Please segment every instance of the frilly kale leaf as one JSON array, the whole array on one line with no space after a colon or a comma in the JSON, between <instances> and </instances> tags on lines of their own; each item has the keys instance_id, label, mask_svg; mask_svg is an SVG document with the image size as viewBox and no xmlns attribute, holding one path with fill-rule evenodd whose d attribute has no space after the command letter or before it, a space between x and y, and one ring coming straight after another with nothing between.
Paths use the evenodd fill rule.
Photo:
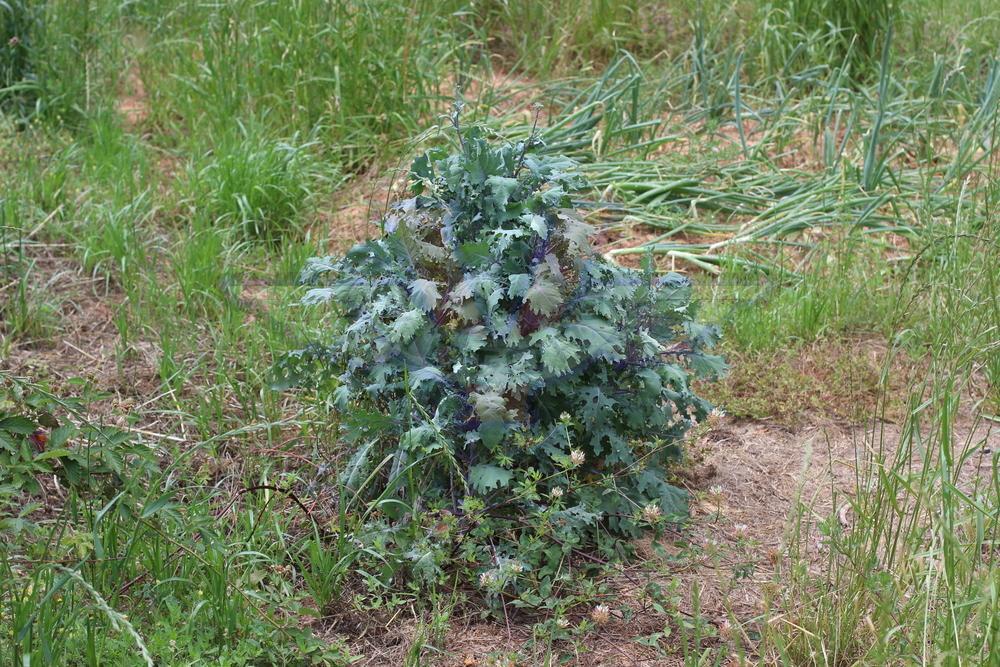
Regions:
<instances>
[{"instance_id":1,"label":"frilly kale leaf","mask_svg":"<svg viewBox=\"0 0 1000 667\"><path fill-rule=\"evenodd\" d=\"M707 352L718 339L718 329L696 322L690 280L675 273L656 278L651 269L636 271L605 261L589 247L590 227L574 210L571 194L586 186L571 159L536 153L538 141L493 143L476 128L464 132L455 151L431 150L414 160L410 174L411 196L395 204L381 222L384 236L358 245L341 258L310 259L301 280L312 287L303 301L336 308L341 326L321 333L323 348L297 354L283 368L284 387L300 377L301 368L322 360L338 380L336 400L345 416L346 441L359 443L347 469L351 489L370 474L372 482L363 492L462 515L469 493L481 499L491 518L515 520L555 508L578 544L587 544L594 530L634 535L644 523L635 509L653 506L673 518L684 514L684 492L669 484L665 473L686 431L712 408L689 387L689 374L713 376L725 370L721 359ZM362 414L384 414L373 440L369 421L350 418ZM394 476L408 473L406 484Z\"/></svg>"}]
</instances>

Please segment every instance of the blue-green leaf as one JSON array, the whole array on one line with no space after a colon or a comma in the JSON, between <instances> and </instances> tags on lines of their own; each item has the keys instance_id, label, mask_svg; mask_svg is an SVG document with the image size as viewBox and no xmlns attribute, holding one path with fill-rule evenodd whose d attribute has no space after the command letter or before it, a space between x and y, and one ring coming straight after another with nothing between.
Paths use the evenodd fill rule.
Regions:
<instances>
[{"instance_id":1,"label":"blue-green leaf","mask_svg":"<svg viewBox=\"0 0 1000 667\"><path fill-rule=\"evenodd\" d=\"M398 343L408 343L424 325L427 320L422 310L418 309L414 309L402 313L392 324L389 336L392 341Z\"/></svg>"},{"instance_id":2,"label":"blue-green leaf","mask_svg":"<svg viewBox=\"0 0 1000 667\"><path fill-rule=\"evenodd\" d=\"M508 296L512 298L520 298L525 296L532 284L532 274L522 273L509 276L509 281Z\"/></svg>"},{"instance_id":3,"label":"blue-green leaf","mask_svg":"<svg viewBox=\"0 0 1000 667\"><path fill-rule=\"evenodd\" d=\"M557 329L549 326L532 335L530 341L532 345L540 344L541 352L540 356L543 366L548 373L557 376L563 375L571 370L571 365L576 363L581 351L578 345L568 339L561 336Z\"/></svg>"},{"instance_id":4,"label":"blue-green leaf","mask_svg":"<svg viewBox=\"0 0 1000 667\"><path fill-rule=\"evenodd\" d=\"M441 298L436 282L424 279L416 279L411 282L409 286L410 298L412 305L425 311L432 311L437 305Z\"/></svg>"},{"instance_id":5,"label":"blue-green leaf","mask_svg":"<svg viewBox=\"0 0 1000 667\"><path fill-rule=\"evenodd\" d=\"M481 493L507 486L513 478L513 472L492 464L475 465L470 469L469 476L469 481L473 489Z\"/></svg>"},{"instance_id":6,"label":"blue-green leaf","mask_svg":"<svg viewBox=\"0 0 1000 667\"><path fill-rule=\"evenodd\" d=\"M548 238L549 231L547 222L543 216L532 213L529 213L522 216L521 219L534 233L544 240Z\"/></svg>"},{"instance_id":7,"label":"blue-green leaf","mask_svg":"<svg viewBox=\"0 0 1000 667\"><path fill-rule=\"evenodd\" d=\"M490 246L488 242L471 242L463 244L456 249L455 253L458 260L463 266L474 268L492 262L492 256L490 250Z\"/></svg>"},{"instance_id":8,"label":"blue-green leaf","mask_svg":"<svg viewBox=\"0 0 1000 667\"><path fill-rule=\"evenodd\" d=\"M564 301L558 285L543 273L539 273L535 277L531 286L527 291L524 298L530 306L532 311L540 315L549 315L555 312Z\"/></svg>"},{"instance_id":9,"label":"blue-green leaf","mask_svg":"<svg viewBox=\"0 0 1000 667\"><path fill-rule=\"evenodd\" d=\"M585 352L593 358L602 358L612 362L624 359L623 349L624 341L621 335L611 323L606 320L596 317L585 317L575 323L566 326L566 332L569 337L581 343Z\"/></svg>"},{"instance_id":10,"label":"blue-green leaf","mask_svg":"<svg viewBox=\"0 0 1000 667\"><path fill-rule=\"evenodd\" d=\"M496 208L502 210L506 207L511 196L516 190L519 184L517 179L500 176L490 176L486 181L491 190Z\"/></svg>"},{"instance_id":11,"label":"blue-green leaf","mask_svg":"<svg viewBox=\"0 0 1000 667\"><path fill-rule=\"evenodd\" d=\"M485 347L487 340L487 333L486 328L482 325L476 325L459 331L455 335L455 344L458 349L465 353L473 353Z\"/></svg>"}]
</instances>

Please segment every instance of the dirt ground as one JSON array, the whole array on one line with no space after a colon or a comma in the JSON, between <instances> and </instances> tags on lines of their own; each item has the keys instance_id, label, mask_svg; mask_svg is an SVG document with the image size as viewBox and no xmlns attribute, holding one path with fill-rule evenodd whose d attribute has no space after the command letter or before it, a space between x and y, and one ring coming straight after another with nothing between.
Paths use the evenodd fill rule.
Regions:
<instances>
[{"instance_id":1,"label":"dirt ground","mask_svg":"<svg viewBox=\"0 0 1000 667\"><path fill-rule=\"evenodd\" d=\"M692 445L691 457L699 460L689 470L693 504L690 524L678 535L666 535L657 550L648 540L639 544L640 561L628 568L614 585L618 598L610 603L611 620L581 646L557 646L552 649L570 664L585 667L666 667L685 664L683 656L641 645L636 639L663 630L664 617L651 613L626 620L622 612L627 607L640 607L637 591L649 575L664 587L675 581L682 600L679 615L694 614L693 591L698 588L699 614L716 628L717 638L702 643L706 648L731 638L746 645L764 605L766 595L778 593L776 569L785 559L790 540L790 518L801 506L808 527L835 515L845 531L852 528L848 494L855 488L855 472L874 442L898 443L899 427L889 424L808 426L791 430L775 424L722 420ZM545 648L531 649L531 626L513 624L510 631L502 624L454 619L440 658L430 663L450 667L541 664ZM987 423L974 424L966 413L955 433L973 451L960 475L970 485L981 470L989 470L991 454L1000 446L1000 434ZM361 643L356 647L367 656L359 665L399 665L400 651L381 642ZM819 533L813 529L801 544L817 574L829 555ZM531 657L525 662L508 662L493 655L516 652ZM734 654L724 664L745 664ZM403 637L400 646L410 645Z\"/></svg>"}]
</instances>

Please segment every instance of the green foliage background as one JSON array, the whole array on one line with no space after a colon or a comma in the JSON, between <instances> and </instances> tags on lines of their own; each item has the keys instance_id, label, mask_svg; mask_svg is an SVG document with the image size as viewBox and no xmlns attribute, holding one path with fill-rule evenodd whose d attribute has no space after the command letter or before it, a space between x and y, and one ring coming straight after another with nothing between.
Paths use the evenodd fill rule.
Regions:
<instances>
[{"instance_id":1,"label":"green foliage background","mask_svg":"<svg viewBox=\"0 0 1000 667\"><path fill-rule=\"evenodd\" d=\"M742 653L785 664L987 663L1000 639L995 550L1000 474L980 440L999 406L997 242L1000 19L995 0L905 0L899 3L810 0L555 0L288 0L0 0L0 378L30 392L83 400L51 409L64 430L54 434L18 399L3 402L4 416L20 415L2 439L6 507L0 519L0 662L130 664L146 649L158 664L346 664L349 650L369 661L387 650L408 666L450 659L456 633L481 613L530 643L485 657L534 664L598 650L602 641L661 660L702 664ZM689 287L598 267L589 305L577 303L575 265L593 257L556 248L560 281L527 261L515 293L482 263L495 248L462 256L433 238L444 257L413 263L398 234L378 263L354 255L352 266L399 270L381 291L385 316L364 330L373 346L345 352L329 347L352 316L335 308L301 308L295 278L309 256L336 255L361 236L366 201L381 210L390 174L426 147L453 141L432 163L461 152L443 116L457 89L466 95L468 117L516 144L532 135L531 102L544 104L536 160L569 157L585 191L562 190L599 231L594 244L624 264L653 252L656 271L694 272L701 314L722 326L736 379L696 386L756 430L877 413L905 430L858 437L855 480L845 484L850 530L822 506L794 507L779 567L771 549L785 525L775 497L722 488L729 509L762 507L777 521L771 534L709 545L689 538L729 527L726 507L677 527L649 489L639 490L593 427L604 423L631 435L616 450L643 463L651 450L627 416L650 407L644 383L596 351L625 355L634 335L621 331L640 290L685 294ZM378 353L399 352L436 333L446 354L418 365L394 360L376 392L337 381L337 370L357 356L370 383ZM313 390L271 391L274 358L313 342L310 368L327 372ZM777 591L761 611L697 607L702 583ZM608 564L631 544L619 532L649 524L669 550L623 572ZM542 224L516 216L500 225L514 240L501 257L541 234L563 239L562 201ZM400 218L439 215L448 183L422 191ZM597 414L557 393L563 382L596 395ZM447 306L469 272L481 288L461 300L468 322ZM607 337L570 337L583 316L603 318ZM503 180L469 195L492 217ZM493 316L515 314L522 338L501 338ZM460 330L484 327L483 348L463 352ZM552 521L582 503L599 506L575 525ZM130 437L114 445L91 437L111 423ZM675 451L679 424L661 434L664 465ZM612 632L594 631L597 604L610 607ZM722 457L732 445L716 434L698 442ZM53 454L38 450L28 426L45 428ZM593 494L606 489L623 516L611 517ZM476 403L465 381L501 397ZM695 501L715 507L721 494L695 489ZM974 461L982 474L970 486L961 465ZM872 367L871 350L885 350L886 368ZM696 330L663 336L671 349ZM606 393L597 373L606 373L620 395ZM864 369L866 392L856 395L856 369ZM504 374L528 384L497 389ZM547 437L561 458L536 447ZM829 559L817 569L816 544Z\"/></svg>"}]
</instances>

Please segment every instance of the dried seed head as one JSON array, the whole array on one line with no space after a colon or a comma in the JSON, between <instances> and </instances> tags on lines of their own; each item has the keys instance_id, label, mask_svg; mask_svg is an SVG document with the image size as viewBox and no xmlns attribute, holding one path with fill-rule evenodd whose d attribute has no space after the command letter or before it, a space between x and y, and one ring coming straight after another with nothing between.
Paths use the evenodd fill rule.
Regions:
<instances>
[{"instance_id":1,"label":"dried seed head","mask_svg":"<svg viewBox=\"0 0 1000 667\"><path fill-rule=\"evenodd\" d=\"M606 605L600 604L595 606L590 615L595 624L599 625L603 625L609 622L610 618L610 608Z\"/></svg>"}]
</instances>

